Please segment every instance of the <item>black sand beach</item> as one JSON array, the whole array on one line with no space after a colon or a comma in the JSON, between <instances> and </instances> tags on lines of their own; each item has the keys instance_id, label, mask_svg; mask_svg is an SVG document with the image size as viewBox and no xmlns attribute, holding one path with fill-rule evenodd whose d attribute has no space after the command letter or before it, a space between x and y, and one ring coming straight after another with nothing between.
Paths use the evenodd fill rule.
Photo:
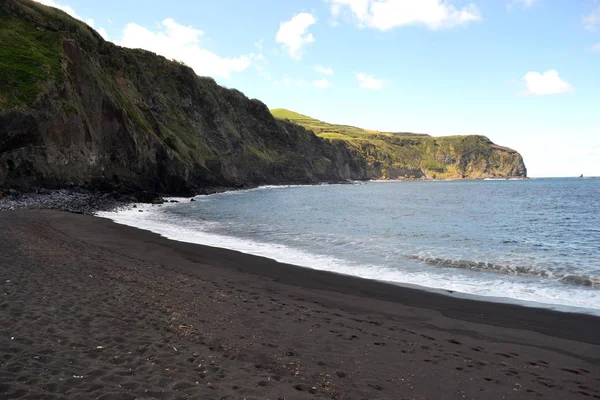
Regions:
<instances>
[{"instance_id":1,"label":"black sand beach","mask_svg":"<svg viewBox=\"0 0 600 400\"><path fill-rule=\"evenodd\" d=\"M171 241L149 232L119 225L104 219L55 211L26 210L0 213L0 399L303 399L320 398L347 399L600 399L600 318L591 316L457 298L282 264L266 259L226 250Z\"/></svg>"}]
</instances>

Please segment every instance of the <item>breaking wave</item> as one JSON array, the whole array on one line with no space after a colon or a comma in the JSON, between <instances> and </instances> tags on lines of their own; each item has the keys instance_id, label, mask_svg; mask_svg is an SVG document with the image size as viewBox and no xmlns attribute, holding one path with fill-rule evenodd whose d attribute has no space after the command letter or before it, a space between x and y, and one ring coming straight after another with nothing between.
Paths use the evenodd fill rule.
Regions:
<instances>
[{"instance_id":1,"label":"breaking wave","mask_svg":"<svg viewBox=\"0 0 600 400\"><path fill-rule=\"evenodd\" d=\"M487 262L482 262L463 260L456 260L437 258L416 256L411 258L424 263L435 266L448 268L465 269L475 271L497 273L511 275L528 276L532 276L553 279L564 283L569 284L594 288L600 288L600 276L582 275L545 270L538 267L512 266L494 264Z\"/></svg>"}]
</instances>

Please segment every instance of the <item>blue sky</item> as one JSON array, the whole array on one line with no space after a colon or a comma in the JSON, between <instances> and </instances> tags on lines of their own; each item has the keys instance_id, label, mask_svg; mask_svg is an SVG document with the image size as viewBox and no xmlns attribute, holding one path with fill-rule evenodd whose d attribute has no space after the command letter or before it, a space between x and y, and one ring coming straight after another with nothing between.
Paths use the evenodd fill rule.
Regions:
<instances>
[{"instance_id":1,"label":"blue sky","mask_svg":"<svg viewBox=\"0 0 600 400\"><path fill-rule=\"evenodd\" d=\"M523 154L531 176L600 175L600 0L308 0L304 1L230 0L210 1L160 0L38 0L44 3L61 8L94 26L103 36L120 45L144 48L185 62L199 74L213 76L221 85L239 89L250 97L260 99L271 108L284 107L327 121L387 131L411 131L435 135L483 134L499 144L514 148Z\"/></svg>"}]
</instances>

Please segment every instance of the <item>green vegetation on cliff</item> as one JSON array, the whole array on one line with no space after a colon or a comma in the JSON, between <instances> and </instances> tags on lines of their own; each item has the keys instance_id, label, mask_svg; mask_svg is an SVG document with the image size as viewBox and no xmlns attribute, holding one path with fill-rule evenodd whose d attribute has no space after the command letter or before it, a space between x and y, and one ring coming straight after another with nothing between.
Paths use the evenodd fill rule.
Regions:
<instances>
[{"instance_id":1,"label":"green vegetation on cliff","mask_svg":"<svg viewBox=\"0 0 600 400\"><path fill-rule=\"evenodd\" d=\"M433 138L424 135L384 133L325 123L284 110L276 111L276 119L261 101L247 98L243 93L217 85L213 79L197 76L191 68L144 50L122 48L106 41L90 27L59 10L28 0L0 0L0 187L63 187L68 186L170 193L192 193L216 186L250 186L260 184L297 183L388 178L469 177L523 175L525 170L517 153L494 145L483 137Z\"/></svg>"},{"instance_id":2,"label":"green vegetation on cliff","mask_svg":"<svg viewBox=\"0 0 600 400\"><path fill-rule=\"evenodd\" d=\"M0 109L11 107L23 104L28 104L35 100L45 88L48 81L56 81L61 79L61 53L59 36L54 32L47 32L33 29L23 20L10 15L0 9L0 78Z\"/></svg>"},{"instance_id":3,"label":"green vegetation on cliff","mask_svg":"<svg viewBox=\"0 0 600 400\"><path fill-rule=\"evenodd\" d=\"M320 137L333 141L342 142L363 156L368 162L370 176L383 179L420 178L446 179L525 176L526 172L521 156L514 150L493 144L487 137L478 135L434 137L428 135L403 132L384 132L363 129L346 125L331 124L285 109L271 109L272 115L279 119L295 123L313 131Z\"/></svg>"}]
</instances>

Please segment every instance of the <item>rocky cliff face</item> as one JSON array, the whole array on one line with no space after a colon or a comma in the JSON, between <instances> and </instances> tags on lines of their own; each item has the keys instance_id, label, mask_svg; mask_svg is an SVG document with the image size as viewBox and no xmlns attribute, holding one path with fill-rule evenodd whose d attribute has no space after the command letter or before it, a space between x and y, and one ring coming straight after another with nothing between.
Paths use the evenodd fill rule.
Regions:
<instances>
[{"instance_id":1,"label":"rocky cliff face","mask_svg":"<svg viewBox=\"0 0 600 400\"><path fill-rule=\"evenodd\" d=\"M487 137L474 135L468 136L446 137L432 137L426 135L422 136L400 139L393 136L363 141L347 140L347 146L353 149L367 161L367 175L369 179L472 179L495 178L526 177L526 169L520 154L514 150L493 144Z\"/></svg>"},{"instance_id":2,"label":"rocky cliff face","mask_svg":"<svg viewBox=\"0 0 600 400\"><path fill-rule=\"evenodd\" d=\"M218 86L212 79L199 77L190 68L146 51L125 49L105 41L92 29L62 12L27 0L1 0L0 6L0 187L88 187L115 190L139 190L178 194L191 194L209 187L254 185L268 183L306 183L373 178L383 174L359 147L319 137L297 124L274 118L264 104L237 91ZM524 171L506 170L509 175L523 175ZM415 174L426 177L427 171L417 168ZM469 163L476 170L480 164Z\"/></svg>"},{"instance_id":3,"label":"rocky cliff face","mask_svg":"<svg viewBox=\"0 0 600 400\"><path fill-rule=\"evenodd\" d=\"M297 125L276 120L262 102L249 99L239 92L218 86L212 79L199 77L188 67L146 51L125 49L104 41L95 31L59 11L28 1L3 0L0 6L0 75L11 77L0 88L0 186L45 187L81 186L148 190L166 193L191 193L209 186L235 186L290 182L305 183L365 178L365 162L342 144L332 144Z\"/></svg>"}]
</instances>

